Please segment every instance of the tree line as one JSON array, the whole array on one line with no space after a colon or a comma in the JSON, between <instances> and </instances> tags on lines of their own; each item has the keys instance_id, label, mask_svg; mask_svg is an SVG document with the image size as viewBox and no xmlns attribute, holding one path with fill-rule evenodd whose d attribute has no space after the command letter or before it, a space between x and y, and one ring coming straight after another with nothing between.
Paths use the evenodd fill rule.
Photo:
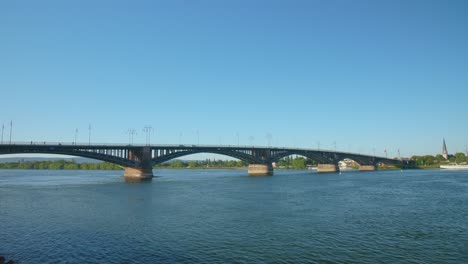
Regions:
<instances>
[{"instance_id":1,"label":"tree line","mask_svg":"<svg viewBox=\"0 0 468 264\"><path fill-rule=\"evenodd\" d=\"M155 168L238 168L247 167L248 163L244 161L236 160L213 160L208 159L204 160L198 160L190 161L176 160L156 165Z\"/></svg>"},{"instance_id":2,"label":"tree line","mask_svg":"<svg viewBox=\"0 0 468 264\"><path fill-rule=\"evenodd\" d=\"M39 169L52 170L118 170L123 168L121 166L108 162L86 163L78 163L73 160L55 160L51 161L20 161L16 162L0 163L0 169ZM241 168L249 166L247 162L238 160L213 160L208 159L204 160L198 160L190 161L176 160L156 165L155 168L172 168L176 169L181 168ZM449 157L449 161L439 154L435 156L430 155L416 156L411 157L414 167L431 168L435 168L442 164L452 163L463 164L468 164L468 157L463 153L458 153ZM289 156L280 160L277 164L277 168L290 169L305 169L309 166L313 166L318 165L316 161L300 156L293 157Z\"/></svg>"},{"instance_id":3,"label":"tree line","mask_svg":"<svg viewBox=\"0 0 468 264\"><path fill-rule=\"evenodd\" d=\"M0 169L19 169L42 170L118 170L123 168L121 166L108 162L86 163L79 163L72 160L53 160L49 161L20 161L16 162L0 163ZM244 168L248 166L248 162L237 160L213 160L208 159L204 160L197 160L191 161L175 160L153 166L156 168L175 168L173 169L182 168ZM315 165L314 161L299 156L297 157L287 157L279 161L277 165L279 168L292 169L306 169L307 165Z\"/></svg>"},{"instance_id":4,"label":"tree line","mask_svg":"<svg viewBox=\"0 0 468 264\"><path fill-rule=\"evenodd\" d=\"M55 160L53 161L20 161L16 162L0 163L0 169L26 169L35 170L33 169L42 170L102 170L117 170L122 168L118 165L109 162L89 163L78 163L72 160L71 161L65 160Z\"/></svg>"},{"instance_id":5,"label":"tree line","mask_svg":"<svg viewBox=\"0 0 468 264\"><path fill-rule=\"evenodd\" d=\"M248 166L248 162L237 160L213 160L207 159L200 161L188 161L176 160L169 162L157 165L156 168L242 168ZM277 164L278 168L293 169L306 169L308 165L316 165L315 161L298 156L299 157L287 157L280 160Z\"/></svg>"},{"instance_id":6,"label":"tree line","mask_svg":"<svg viewBox=\"0 0 468 264\"><path fill-rule=\"evenodd\" d=\"M451 155L447 161L441 154L439 154L435 156L430 155L418 156L412 156L411 159L415 164L415 166L420 167L437 167L442 164L455 163L460 164L464 164L468 163L468 156L467 156L463 153L459 152L454 155Z\"/></svg>"}]
</instances>

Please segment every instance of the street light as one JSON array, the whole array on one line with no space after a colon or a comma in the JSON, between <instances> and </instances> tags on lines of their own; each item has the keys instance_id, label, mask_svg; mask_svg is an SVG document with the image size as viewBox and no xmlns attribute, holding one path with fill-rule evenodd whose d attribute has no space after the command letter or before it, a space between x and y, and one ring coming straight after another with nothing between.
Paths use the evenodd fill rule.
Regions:
<instances>
[{"instance_id":1,"label":"street light","mask_svg":"<svg viewBox=\"0 0 468 264\"><path fill-rule=\"evenodd\" d=\"M12 119L10 122L10 132L9 143L11 146L12 136Z\"/></svg>"},{"instance_id":2,"label":"street light","mask_svg":"<svg viewBox=\"0 0 468 264\"><path fill-rule=\"evenodd\" d=\"M135 129L128 129L127 133L129 134L129 144L133 144L133 137L136 133L137 134Z\"/></svg>"},{"instance_id":3,"label":"street light","mask_svg":"<svg viewBox=\"0 0 468 264\"><path fill-rule=\"evenodd\" d=\"M89 144L90 146L91 136L91 125L90 123L88 128L89 132Z\"/></svg>"},{"instance_id":4,"label":"street light","mask_svg":"<svg viewBox=\"0 0 468 264\"><path fill-rule=\"evenodd\" d=\"M4 130L4 124L2 124L2 129L1 140L1 144L3 144L3 140Z\"/></svg>"},{"instance_id":5,"label":"street light","mask_svg":"<svg viewBox=\"0 0 468 264\"><path fill-rule=\"evenodd\" d=\"M149 145L150 143L150 135L153 128L149 125L147 125L143 128L143 132L147 133L146 134L146 145Z\"/></svg>"},{"instance_id":6,"label":"street light","mask_svg":"<svg viewBox=\"0 0 468 264\"><path fill-rule=\"evenodd\" d=\"M267 146L270 147L271 146L272 136L270 133L267 133L266 136L267 142Z\"/></svg>"}]
</instances>

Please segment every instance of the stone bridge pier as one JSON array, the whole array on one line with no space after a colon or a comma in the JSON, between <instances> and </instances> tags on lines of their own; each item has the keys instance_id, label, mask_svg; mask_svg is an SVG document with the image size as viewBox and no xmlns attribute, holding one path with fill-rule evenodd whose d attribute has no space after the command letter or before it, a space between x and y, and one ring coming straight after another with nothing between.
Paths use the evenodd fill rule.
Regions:
<instances>
[{"instance_id":1,"label":"stone bridge pier","mask_svg":"<svg viewBox=\"0 0 468 264\"><path fill-rule=\"evenodd\" d=\"M270 162L270 164L249 164L248 169L248 175L251 176L262 176L273 175L274 169L273 171L273 167Z\"/></svg>"},{"instance_id":2,"label":"stone bridge pier","mask_svg":"<svg viewBox=\"0 0 468 264\"><path fill-rule=\"evenodd\" d=\"M136 181L149 180L153 178L153 172L151 160L151 150L147 146L142 148L136 148L129 150L128 154L128 158L133 161L134 161L135 165L134 167L124 167L124 175L125 180L130 181Z\"/></svg>"},{"instance_id":3,"label":"stone bridge pier","mask_svg":"<svg viewBox=\"0 0 468 264\"><path fill-rule=\"evenodd\" d=\"M253 150L252 151L252 156L257 160L256 163L250 163L248 167L248 175L251 176L262 176L273 175L273 169L271 155L271 151L268 149L255 149Z\"/></svg>"}]
</instances>

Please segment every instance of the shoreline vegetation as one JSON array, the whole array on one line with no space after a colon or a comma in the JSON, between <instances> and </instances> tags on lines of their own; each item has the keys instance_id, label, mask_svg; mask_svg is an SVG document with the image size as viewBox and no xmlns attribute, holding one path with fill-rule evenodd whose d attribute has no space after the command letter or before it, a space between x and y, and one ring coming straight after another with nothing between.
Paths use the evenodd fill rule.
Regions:
<instances>
[{"instance_id":1,"label":"shoreline vegetation","mask_svg":"<svg viewBox=\"0 0 468 264\"><path fill-rule=\"evenodd\" d=\"M121 170L122 166L107 162L80 163L73 160L62 160L32 161L26 161L22 160L11 162L0 163L0 169L13 169L36 170ZM457 153L446 160L440 154L435 156L428 155L422 156L412 156L410 165L403 166L399 165L382 165L377 167L378 170L421 169L439 169L440 165L453 163L460 164L468 164L468 157L463 153ZM155 169L245 169L249 166L247 162L236 160L213 160L207 159L205 160L197 160L191 161L175 160L154 166ZM315 161L299 156L295 157L287 157L279 161L276 165L275 169L290 169L303 170L318 165Z\"/></svg>"}]
</instances>

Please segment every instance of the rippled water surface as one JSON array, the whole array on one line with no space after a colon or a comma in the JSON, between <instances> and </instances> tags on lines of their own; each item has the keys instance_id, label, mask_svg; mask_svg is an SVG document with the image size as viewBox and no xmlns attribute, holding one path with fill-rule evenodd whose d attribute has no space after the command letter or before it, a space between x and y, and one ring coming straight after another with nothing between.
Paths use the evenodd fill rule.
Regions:
<instances>
[{"instance_id":1,"label":"rippled water surface","mask_svg":"<svg viewBox=\"0 0 468 264\"><path fill-rule=\"evenodd\" d=\"M125 183L119 171L42 171L0 170L0 254L23 263L221 263L229 262L246 263L465 263L468 259L468 171L402 171L352 172L340 174L319 174L308 171L276 171L273 177L248 177L244 170L159 170L154 172L158 177L147 183Z\"/></svg>"}]
</instances>

